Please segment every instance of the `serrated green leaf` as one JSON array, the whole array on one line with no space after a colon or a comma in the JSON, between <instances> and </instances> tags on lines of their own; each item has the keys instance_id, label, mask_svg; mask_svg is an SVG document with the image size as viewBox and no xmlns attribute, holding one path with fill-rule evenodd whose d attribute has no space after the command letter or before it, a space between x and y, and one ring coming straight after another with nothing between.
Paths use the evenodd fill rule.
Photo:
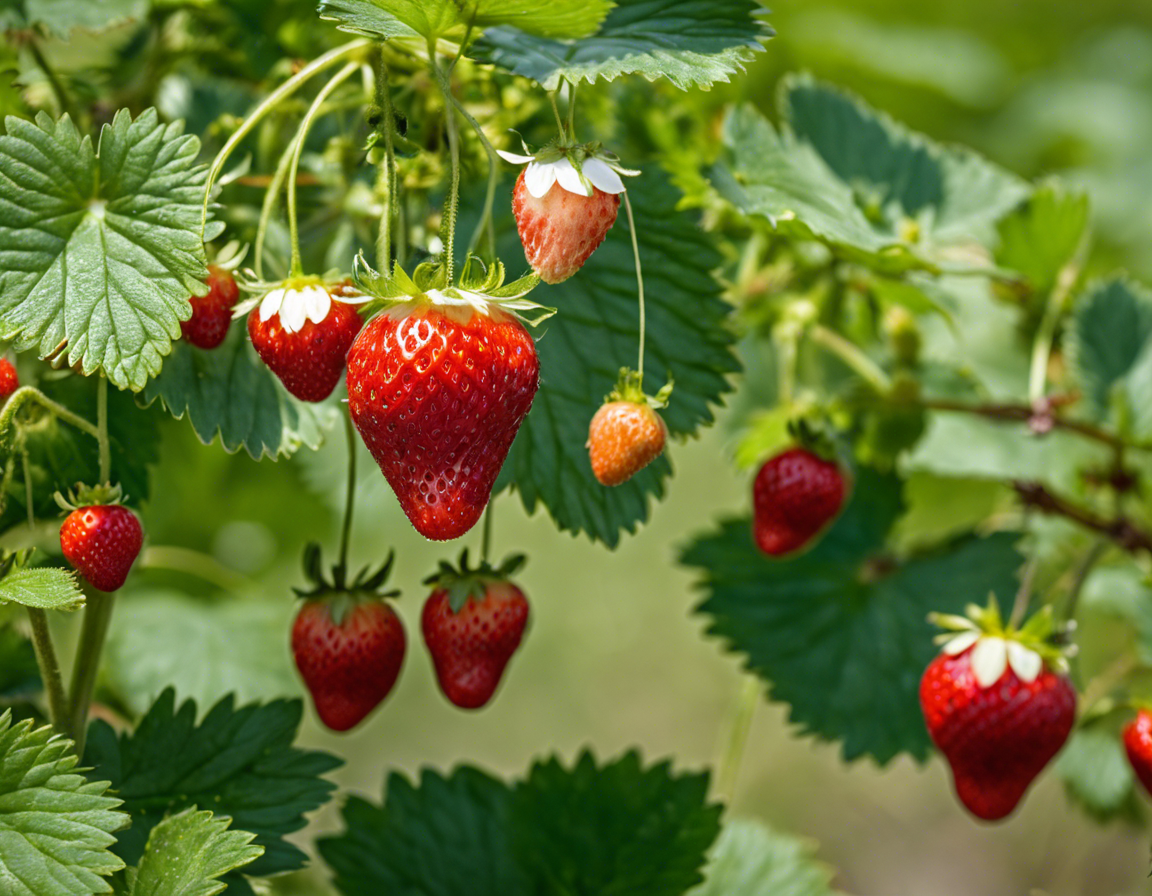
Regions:
<instances>
[{"instance_id":1,"label":"serrated green leaf","mask_svg":"<svg viewBox=\"0 0 1152 896\"><path fill-rule=\"evenodd\" d=\"M1119 817L1137 821L1141 816L1134 775L1119 737L1108 725L1097 724L1075 731L1056 762L1054 769L1063 782L1068 796L1094 818L1100 821L1107 821Z\"/></svg>"},{"instance_id":2,"label":"serrated green leaf","mask_svg":"<svg viewBox=\"0 0 1152 896\"><path fill-rule=\"evenodd\" d=\"M196 163L200 143L196 137L182 134L182 123L162 124L153 108L134 119L123 109L101 131L98 152L66 116L55 122L42 112L35 124L12 117L6 119L7 134L0 137L0 338L12 341L18 351L35 350L42 359L64 346L68 365L78 365L86 375L102 369L117 388L138 390L159 371L173 340L180 335L179 322L191 316L190 294L201 291L207 268L199 228L205 169Z\"/></svg>"},{"instance_id":3,"label":"serrated green leaf","mask_svg":"<svg viewBox=\"0 0 1152 896\"><path fill-rule=\"evenodd\" d=\"M88 0L24 0L25 17L29 25L38 25L62 39L67 39L74 29L83 29L91 31L100 31L129 20L142 18L148 14L149 0L102 0L95 2Z\"/></svg>"},{"instance_id":4,"label":"serrated green leaf","mask_svg":"<svg viewBox=\"0 0 1152 896\"><path fill-rule=\"evenodd\" d=\"M298 695L299 687L285 643L285 612L282 606L270 602L236 598L215 602L201 601L172 591L133 592L120 597L106 648L106 669L112 687L129 708L142 715L167 686L174 687L179 698L191 698L201 705L210 705L231 692L242 702Z\"/></svg>"},{"instance_id":5,"label":"serrated green leaf","mask_svg":"<svg viewBox=\"0 0 1152 896\"><path fill-rule=\"evenodd\" d=\"M553 759L535 764L526 780L512 788L472 768L459 768L446 778L431 770L424 771L418 789L398 774L390 777L383 807L353 798L344 809L345 833L319 840L320 853L336 873L336 886L346 896L375 896L382 893L418 892L423 896L530 896L542 893L564 893L573 896L609 896L642 893L646 896L677 896L701 879L699 870L719 827L720 806L706 804L707 775L673 774L666 762L644 769L635 752L602 766L585 752L569 770Z\"/></svg>"},{"instance_id":6,"label":"serrated green leaf","mask_svg":"<svg viewBox=\"0 0 1152 896\"><path fill-rule=\"evenodd\" d=\"M72 750L72 742L53 733L50 725L34 729L30 719L13 726L10 710L0 714L0 891L9 896L79 896L112 891L105 878L125 866L109 849L117 840L112 833L128 826L130 817L117 809L122 800L106 796L108 781L89 780L73 771L78 761Z\"/></svg>"},{"instance_id":7,"label":"serrated green leaf","mask_svg":"<svg viewBox=\"0 0 1152 896\"><path fill-rule=\"evenodd\" d=\"M141 399L146 406L159 399L163 407L180 419L186 415L201 441L208 444L218 437L226 451L233 453L242 447L254 458L289 456L302 446L315 449L323 441L324 431L334 425L337 414L334 408L300 401L289 395L273 373L256 357L242 326L232 326L224 344L208 352L182 341L175 346L160 375L148 383Z\"/></svg>"},{"instance_id":8,"label":"serrated green leaf","mask_svg":"<svg viewBox=\"0 0 1152 896\"><path fill-rule=\"evenodd\" d=\"M281 700L235 708L232 697L223 698L196 725L196 704L189 700L176 709L174 690L165 690L133 733L119 736L102 719L91 723L84 760L91 778L108 777L134 819L132 828L119 838L114 851L130 864L138 862L150 831L169 812L196 805L213 806L213 810L231 817L236 828L256 833L256 842L266 853L245 869L245 873L260 876L297 869L305 864L306 854L283 838L307 824L304 815L325 803L336 786L320 776L339 766L342 761L324 752L301 750L292 746L303 713L300 701Z\"/></svg>"},{"instance_id":9,"label":"serrated green leaf","mask_svg":"<svg viewBox=\"0 0 1152 896\"><path fill-rule=\"evenodd\" d=\"M939 552L901 562L885 550L885 537L903 510L899 480L861 469L846 511L814 548L794 560L770 560L755 548L748 518L731 519L684 550L680 562L702 570L700 586L707 596L696 611L711 617L708 632L723 638L728 649L744 654L748 667L768 683L771 698L791 704L790 719L806 733L841 742L846 761L869 755L882 765L903 751L923 761L930 745L918 704L918 680L936 652L926 614L932 611L959 613L968 602L985 600L989 592L1012 595L1020 559L1009 533L958 540Z\"/></svg>"},{"instance_id":10,"label":"serrated green leaf","mask_svg":"<svg viewBox=\"0 0 1152 896\"><path fill-rule=\"evenodd\" d=\"M214 896L226 888L227 884L217 879L227 873L250 863L262 855L264 849L251 843L255 835L244 830L228 830L231 819L215 817L212 812L188 809L164 819L153 827L128 892L128 896Z\"/></svg>"},{"instance_id":11,"label":"serrated green leaf","mask_svg":"<svg viewBox=\"0 0 1152 896\"><path fill-rule=\"evenodd\" d=\"M854 98L804 77L786 79L780 105L785 124L779 132L752 106L736 107L724 125L725 156L712 170L712 182L721 195L746 214L766 217L782 232L819 239L849 257L885 272L935 268L958 246L991 242L995 222L1029 194L1026 183L968 150L942 146L908 130Z\"/></svg>"},{"instance_id":12,"label":"serrated green leaf","mask_svg":"<svg viewBox=\"0 0 1152 896\"><path fill-rule=\"evenodd\" d=\"M1024 275L1033 294L1045 296L1053 289L1060 271L1072 260L1084 239L1089 220L1089 203L1087 194L1066 192L1059 184L1045 184L1037 189L1027 200L1002 219L997 226L1000 242L995 255L997 265Z\"/></svg>"},{"instance_id":13,"label":"serrated green leaf","mask_svg":"<svg viewBox=\"0 0 1152 896\"><path fill-rule=\"evenodd\" d=\"M563 310L540 328L538 347L541 370L541 386L504 467L497 488L515 485L529 513L542 503L561 529L586 534L615 547L623 530L631 531L648 517L650 498L661 497L671 467L664 456L619 487L604 488L594 478L585 446L590 419L618 379L620 367L635 363L638 321L635 268L627 222L622 219L576 276L535 296ZM713 420L712 408L732 389L726 375L740 369L733 352L734 336L725 324L730 309L720 297L720 288L710 272L720 263L717 251L690 214L675 211L679 196L663 174L654 169L629 183L646 285L647 324L645 389L652 393L672 375L676 385L669 406L660 412L673 435L690 435ZM501 251L506 259L523 254L514 232Z\"/></svg>"},{"instance_id":14,"label":"serrated green leaf","mask_svg":"<svg viewBox=\"0 0 1152 896\"><path fill-rule=\"evenodd\" d=\"M595 35L575 42L562 42L531 34L522 25L489 29L470 53L480 61L492 63L514 73L534 79L546 89L554 90L562 78L571 82L611 80L625 74L639 74L651 81L665 77L682 89L730 81L762 48L760 41L774 35L772 29L756 16L764 11L756 0L618 0Z\"/></svg>"},{"instance_id":15,"label":"serrated green leaf","mask_svg":"<svg viewBox=\"0 0 1152 896\"><path fill-rule=\"evenodd\" d=\"M702 885L690 891L689 896L834 896L830 884L832 874L830 870L813 859L814 847L798 838L779 833L761 823L748 820L735 820L726 824L712 852Z\"/></svg>"},{"instance_id":16,"label":"serrated green leaf","mask_svg":"<svg viewBox=\"0 0 1152 896\"><path fill-rule=\"evenodd\" d=\"M77 584L74 572L57 568L25 568L12 570L0 582L0 604L13 603L40 609L75 610L84 604L84 595Z\"/></svg>"},{"instance_id":17,"label":"serrated green leaf","mask_svg":"<svg viewBox=\"0 0 1152 896\"><path fill-rule=\"evenodd\" d=\"M513 24L525 32L551 38L579 38L594 32L611 6L610 0L550 0L545 4L527 0L405 0L320 0L319 11L321 18L336 22L341 30L381 39L418 36L428 39L444 38L461 39L470 28L480 29Z\"/></svg>"}]
</instances>

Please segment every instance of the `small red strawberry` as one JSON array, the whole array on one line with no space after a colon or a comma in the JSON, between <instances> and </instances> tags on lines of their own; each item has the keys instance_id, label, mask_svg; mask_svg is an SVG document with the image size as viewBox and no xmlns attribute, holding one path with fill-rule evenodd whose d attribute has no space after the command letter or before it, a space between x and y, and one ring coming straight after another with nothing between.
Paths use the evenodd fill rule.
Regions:
<instances>
[{"instance_id":1,"label":"small red strawberry","mask_svg":"<svg viewBox=\"0 0 1152 896\"><path fill-rule=\"evenodd\" d=\"M104 592L112 592L121 588L142 547L143 533L139 520L133 512L118 504L81 506L71 511L62 524L60 532L60 544L64 556L95 589Z\"/></svg>"},{"instance_id":2,"label":"small red strawberry","mask_svg":"<svg viewBox=\"0 0 1152 896\"><path fill-rule=\"evenodd\" d=\"M321 721L333 731L346 731L356 726L390 693L400 673L406 648L406 638L402 622L384 598L395 597L398 592L379 592L390 570L393 556L372 577L365 569L349 587L344 586L344 569L334 568L334 582L328 583L321 578L319 546L309 545L305 553L305 572L315 586L311 591L297 591L305 601L297 615L292 629L291 646L295 662L310 693Z\"/></svg>"},{"instance_id":3,"label":"small red strawberry","mask_svg":"<svg viewBox=\"0 0 1152 896\"><path fill-rule=\"evenodd\" d=\"M207 281L209 292L203 297L191 296L192 318L181 323L183 337L194 346L207 350L216 348L225 340L232 318L232 310L239 297L239 289L230 271L211 264Z\"/></svg>"},{"instance_id":4,"label":"small red strawberry","mask_svg":"<svg viewBox=\"0 0 1152 896\"><path fill-rule=\"evenodd\" d=\"M6 401L19 387L19 382L17 372L13 364L5 358L0 358L0 403Z\"/></svg>"},{"instance_id":5,"label":"small red strawberry","mask_svg":"<svg viewBox=\"0 0 1152 896\"><path fill-rule=\"evenodd\" d=\"M593 473L603 486L616 486L625 482L657 458L663 451L667 437L667 427L655 408L666 406L672 383L667 384L653 399L644 395L641 375L627 368L623 368L616 388L607 397L592 419L587 444Z\"/></svg>"},{"instance_id":6,"label":"small red strawberry","mask_svg":"<svg viewBox=\"0 0 1152 896\"><path fill-rule=\"evenodd\" d=\"M790 554L806 546L833 521L841 509L848 489L844 473L836 463L824 459L803 448L796 447L787 450L771 458L761 466L753 486L754 536L759 549L772 557Z\"/></svg>"},{"instance_id":7,"label":"small red strawberry","mask_svg":"<svg viewBox=\"0 0 1152 896\"><path fill-rule=\"evenodd\" d=\"M1152 713L1147 709L1140 709L1136 717L1124 728L1123 739L1130 765L1147 792L1152 795Z\"/></svg>"},{"instance_id":8,"label":"small red strawberry","mask_svg":"<svg viewBox=\"0 0 1152 896\"><path fill-rule=\"evenodd\" d=\"M300 400L318 403L328 397L336 387L344 369L348 352L363 324L361 317L353 305L334 299L330 290L316 283L291 283L269 292L248 315L248 330L252 343L261 359L280 379L289 392Z\"/></svg>"},{"instance_id":9,"label":"small red strawberry","mask_svg":"<svg viewBox=\"0 0 1152 896\"><path fill-rule=\"evenodd\" d=\"M534 341L521 323L494 305L483 312L470 305L441 303L442 295L433 289L417 300L391 308L367 323L348 353L349 409L353 422L415 528L428 539L445 540L462 536L478 521L488 501L497 476L539 386L539 365Z\"/></svg>"},{"instance_id":10,"label":"small red strawberry","mask_svg":"<svg viewBox=\"0 0 1152 896\"><path fill-rule=\"evenodd\" d=\"M440 687L447 698L459 708L476 709L488 703L498 686L509 660L520 644L529 616L529 604L521 590L507 579L523 562L523 557L510 558L498 571L484 562L478 570L469 570L465 551L458 570L441 563L441 571L425 582L436 587L425 603L422 615L423 638L433 661Z\"/></svg>"},{"instance_id":11,"label":"small red strawberry","mask_svg":"<svg viewBox=\"0 0 1152 896\"><path fill-rule=\"evenodd\" d=\"M991 821L1003 818L1013 811L1032 782L1064 745L1075 722L1076 693L1066 676L1051 669L1062 664L1058 654L1027 636L1051 621L1051 613L1039 614L1019 633L1001 627L998 610L985 612L994 622L984 627L997 635L973 626L950 638L942 654L930 663L921 680L920 701L930 735L951 766L957 797L975 817ZM960 617L941 617L960 626L968 621Z\"/></svg>"}]
</instances>

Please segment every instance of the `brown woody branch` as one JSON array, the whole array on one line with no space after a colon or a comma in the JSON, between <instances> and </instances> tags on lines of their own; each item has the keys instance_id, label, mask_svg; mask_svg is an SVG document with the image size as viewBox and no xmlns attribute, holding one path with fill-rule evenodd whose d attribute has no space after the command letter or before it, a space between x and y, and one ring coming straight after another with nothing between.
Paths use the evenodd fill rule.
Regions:
<instances>
[{"instance_id":1,"label":"brown woody branch","mask_svg":"<svg viewBox=\"0 0 1152 896\"><path fill-rule=\"evenodd\" d=\"M1061 406L1072 403L1076 396L1050 396L1031 404L995 404L991 403L971 404L947 400L927 400L921 403L923 408L931 410L972 414L995 420L1024 422L1034 434L1041 435L1056 429L1067 431L1108 446L1119 453L1127 447L1143 448L1143 445L1126 443L1119 434L1087 422L1071 420L1058 416L1056 412Z\"/></svg>"},{"instance_id":2,"label":"brown woody branch","mask_svg":"<svg viewBox=\"0 0 1152 896\"><path fill-rule=\"evenodd\" d=\"M1086 508L1069 501L1053 493L1040 483L1015 480L1012 485L1024 504L1046 514L1064 517L1088 529L1104 535L1125 550L1134 553L1142 551L1152 554L1152 535L1123 515L1112 518L1105 518Z\"/></svg>"}]
</instances>

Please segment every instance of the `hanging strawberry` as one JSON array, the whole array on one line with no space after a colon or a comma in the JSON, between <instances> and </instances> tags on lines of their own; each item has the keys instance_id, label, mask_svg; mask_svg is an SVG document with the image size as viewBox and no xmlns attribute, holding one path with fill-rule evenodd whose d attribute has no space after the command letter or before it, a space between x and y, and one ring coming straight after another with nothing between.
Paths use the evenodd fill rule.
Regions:
<instances>
[{"instance_id":1,"label":"hanging strawberry","mask_svg":"<svg viewBox=\"0 0 1152 896\"><path fill-rule=\"evenodd\" d=\"M623 368L617 385L591 420L587 444L593 473L603 486L616 486L625 482L663 453L668 429L657 410L666 406L672 390L672 382L667 383L654 398L644 394L639 373L628 368Z\"/></svg>"}]
</instances>

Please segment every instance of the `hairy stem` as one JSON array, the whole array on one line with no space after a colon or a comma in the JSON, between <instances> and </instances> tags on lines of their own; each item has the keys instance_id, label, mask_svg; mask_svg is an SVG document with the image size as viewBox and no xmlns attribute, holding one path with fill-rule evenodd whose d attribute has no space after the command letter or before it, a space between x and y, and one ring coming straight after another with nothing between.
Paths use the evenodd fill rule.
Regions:
<instances>
[{"instance_id":1,"label":"hairy stem","mask_svg":"<svg viewBox=\"0 0 1152 896\"><path fill-rule=\"evenodd\" d=\"M752 719L760 697L760 684L753 674L744 674L736 706L731 717L724 742L723 752L716 775L714 792L717 797L730 804L735 794L735 789L740 767L747 744Z\"/></svg>"},{"instance_id":2,"label":"hairy stem","mask_svg":"<svg viewBox=\"0 0 1152 896\"><path fill-rule=\"evenodd\" d=\"M106 377L100 376L98 381L97 392L97 430L99 465L99 480L101 484L109 482L111 474L111 466L110 445L108 433L108 382Z\"/></svg>"},{"instance_id":3,"label":"hairy stem","mask_svg":"<svg viewBox=\"0 0 1152 896\"><path fill-rule=\"evenodd\" d=\"M434 44L429 44L429 61L445 100L445 118L450 152L451 168L451 180L449 196L447 201L443 226L447 277L450 286L454 283L455 243L455 234L459 197L460 171L459 135L453 110L454 101L448 76L437 62Z\"/></svg>"},{"instance_id":4,"label":"hairy stem","mask_svg":"<svg viewBox=\"0 0 1152 896\"><path fill-rule=\"evenodd\" d=\"M23 386L11 395L0 412L0 433L5 432L11 426L13 418L22 406L30 401L39 404L57 418L84 432L99 441L100 435L98 427L47 396L34 386Z\"/></svg>"},{"instance_id":5,"label":"hairy stem","mask_svg":"<svg viewBox=\"0 0 1152 896\"><path fill-rule=\"evenodd\" d=\"M391 266L392 222L396 214L399 190L398 175L394 141L395 118L387 66L382 49L378 60L376 85L377 105L382 109L385 141L384 179L386 187L386 197L380 223L377 242L377 268L387 276L390 272Z\"/></svg>"},{"instance_id":6,"label":"hairy stem","mask_svg":"<svg viewBox=\"0 0 1152 896\"><path fill-rule=\"evenodd\" d=\"M356 462L357 454L355 430L350 413L345 415L345 425L348 455L348 463L345 510L343 520L339 552L339 567L342 571L346 570L355 499L356 483Z\"/></svg>"},{"instance_id":7,"label":"hairy stem","mask_svg":"<svg viewBox=\"0 0 1152 896\"><path fill-rule=\"evenodd\" d=\"M484 563L489 560L492 532L492 502L491 499L485 509L482 526L481 553L481 559Z\"/></svg>"},{"instance_id":8,"label":"hairy stem","mask_svg":"<svg viewBox=\"0 0 1152 896\"><path fill-rule=\"evenodd\" d=\"M31 624L33 646L38 666L45 691L50 721L58 733L66 733L65 722L68 716L68 705L58 661L48 626L47 615L44 609L28 607L27 611Z\"/></svg>"},{"instance_id":9,"label":"hairy stem","mask_svg":"<svg viewBox=\"0 0 1152 896\"><path fill-rule=\"evenodd\" d=\"M576 95L578 83L569 81L569 98L567 124L569 138L574 142L576 141L575 124Z\"/></svg>"},{"instance_id":10,"label":"hairy stem","mask_svg":"<svg viewBox=\"0 0 1152 896\"><path fill-rule=\"evenodd\" d=\"M626 190L623 197L630 233L635 263L638 287L639 327L639 342L637 371L641 384L643 379L646 330L646 314L644 285L640 255L638 245L638 239L630 199Z\"/></svg>"},{"instance_id":11,"label":"hairy stem","mask_svg":"<svg viewBox=\"0 0 1152 896\"><path fill-rule=\"evenodd\" d=\"M496 252L492 215L499 168L499 157L491 143L487 138L480 124L465 108L462 103L449 93L448 96L456 110L471 125L481 142L489 159L489 170L485 201L482 214L470 239L468 249L469 254L478 246L481 236L487 231L493 256Z\"/></svg>"},{"instance_id":12,"label":"hairy stem","mask_svg":"<svg viewBox=\"0 0 1152 896\"><path fill-rule=\"evenodd\" d=\"M96 682L100 659L110 620L114 601L114 594L96 591L85 583L83 587L87 598L81 634L75 657L66 726L66 732L75 742L77 755L82 757L85 743L88 714Z\"/></svg>"}]
</instances>

